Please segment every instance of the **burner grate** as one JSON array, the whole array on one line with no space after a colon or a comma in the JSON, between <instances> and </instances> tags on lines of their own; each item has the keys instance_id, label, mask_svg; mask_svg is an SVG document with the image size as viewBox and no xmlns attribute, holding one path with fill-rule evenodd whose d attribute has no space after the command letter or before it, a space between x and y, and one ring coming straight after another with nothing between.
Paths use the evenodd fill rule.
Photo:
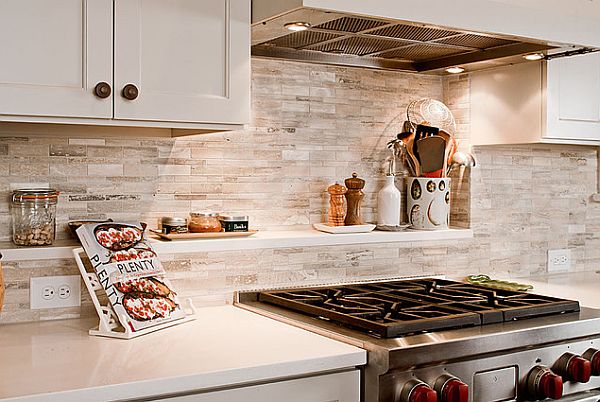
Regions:
<instances>
[{"instance_id":1,"label":"burner grate","mask_svg":"<svg viewBox=\"0 0 600 402\"><path fill-rule=\"evenodd\" d=\"M434 279L418 279L368 283L329 287L322 287L260 292L259 300L358 329L385 338L394 337L419 332L496 323L525 318L579 311L579 302L543 296L510 291L492 290L464 283Z\"/></svg>"}]
</instances>

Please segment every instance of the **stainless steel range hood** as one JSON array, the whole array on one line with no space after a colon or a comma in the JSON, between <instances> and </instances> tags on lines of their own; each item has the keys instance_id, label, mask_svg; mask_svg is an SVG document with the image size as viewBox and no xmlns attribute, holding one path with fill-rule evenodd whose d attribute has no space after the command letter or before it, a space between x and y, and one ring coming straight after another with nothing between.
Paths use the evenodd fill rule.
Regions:
<instances>
[{"instance_id":1,"label":"stainless steel range hood","mask_svg":"<svg viewBox=\"0 0 600 402\"><path fill-rule=\"evenodd\" d=\"M444 73L446 68L456 66L466 67L469 71L522 62L525 54L541 52L545 54L581 50L585 52L590 47L554 42L534 37L524 37L509 33L486 32L470 29L474 26L466 19L454 23L451 19L435 18L422 18L414 13L405 13L409 17L418 17L419 21L397 19L403 13L398 5L409 7L413 0L372 0L368 1L340 0L253 0L252 49L253 56L279 58L318 63L420 72ZM292 32L285 25L291 23L305 23L309 26L307 30ZM420 0L419 4L428 3L431 7L436 4L451 3L444 0ZM436 21L462 24L465 28L460 28L437 25ZM382 9L391 10L387 18ZM485 0L476 0L481 3L495 3ZM464 0L456 3L467 3L472 0ZM369 14L370 5L375 12ZM456 12L460 13L460 6L456 6ZM478 18L475 9L473 19ZM523 33L518 28L513 31Z\"/></svg>"}]
</instances>

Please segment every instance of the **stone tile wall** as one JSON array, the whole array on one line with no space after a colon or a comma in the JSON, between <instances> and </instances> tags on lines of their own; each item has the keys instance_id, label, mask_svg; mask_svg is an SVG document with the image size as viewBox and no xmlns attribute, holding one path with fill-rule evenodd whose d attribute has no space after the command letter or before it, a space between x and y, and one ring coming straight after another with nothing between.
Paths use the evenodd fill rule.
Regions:
<instances>
[{"instance_id":1,"label":"stone tile wall","mask_svg":"<svg viewBox=\"0 0 600 402\"><path fill-rule=\"evenodd\" d=\"M445 100L457 117L461 149L469 149L469 76L444 78L434 76L253 59L252 124L245 131L178 138L116 137L82 129L62 136L6 135L0 137L0 194L4 201L15 183L47 183L61 190L59 223L84 217L146 220L151 223L164 214L184 215L191 210L205 209L247 212L252 218L252 226L262 229L296 227L323 220L327 203L326 186L336 180L342 180L355 171L367 180L364 214L368 221L373 218L387 153L385 142L401 129L405 108L410 99L427 96ZM233 290L439 273L454 275L482 272L494 274L531 275L544 271L547 248L572 248L574 270L595 270L600 259L600 205L590 202L590 195L596 192L596 150L590 147L531 145L503 147L479 147L474 150L480 166L472 171L457 171L453 176L453 223L475 229L474 240L301 248L167 255L161 255L169 274L182 297L193 297L199 305L230 302ZM81 316L91 313L89 297L84 294L82 309L29 310L29 277L78 273L72 260L26 261L4 264L8 288L0 323ZM8 202L0 202L0 240L10 239Z\"/></svg>"}]
</instances>

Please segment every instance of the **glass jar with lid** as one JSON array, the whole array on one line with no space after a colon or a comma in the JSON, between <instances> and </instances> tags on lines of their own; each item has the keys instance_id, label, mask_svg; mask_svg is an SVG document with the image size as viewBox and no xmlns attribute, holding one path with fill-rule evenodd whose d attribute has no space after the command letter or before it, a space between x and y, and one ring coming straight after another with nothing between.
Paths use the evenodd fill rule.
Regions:
<instances>
[{"instance_id":1,"label":"glass jar with lid","mask_svg":"<svg viewBox=\"0 0 600 402\"><path fill-rule=\"evenodd\" d=\"M13 191L11 199L12 224L13 234L13 242L18 245L31 246L51 245L55 241L56 225L56 206L58 201L59 191L52 189L41 188L37 189L21 189Z\"/></svg>"},{"instance_id":2,"label":"glass jar with lid","mask_svg":"<svg viewBox=\"0 0 600 402\"><path fill-rule=\"evenodd\" d=\"M188 224L189 231L193 233L199 233L220 232L222 231L222 227L220 222L218 218L218 214L213 212L194 212L190 214L190 220Z\"/></svg>"}]
</instances>

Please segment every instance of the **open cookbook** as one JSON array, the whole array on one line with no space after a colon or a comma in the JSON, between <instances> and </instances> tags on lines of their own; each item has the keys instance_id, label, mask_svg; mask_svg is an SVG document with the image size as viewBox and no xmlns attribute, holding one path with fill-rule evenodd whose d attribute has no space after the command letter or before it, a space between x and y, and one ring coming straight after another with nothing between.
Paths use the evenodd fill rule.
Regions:
<instances>
[{"instance_id":1,"label":"open cookbook","mask_svg":"<svg viewBox=\"0 0 600 402\"><path fill-rule=\"evenodd\" d=\"M86 224L77 229L77 234L116 315L123 326L133 332L167 322L180 319L186 316L170 283L166 278L162 265L144 235L144 229L140 222Z\"/></svg>"}]
</instances>

